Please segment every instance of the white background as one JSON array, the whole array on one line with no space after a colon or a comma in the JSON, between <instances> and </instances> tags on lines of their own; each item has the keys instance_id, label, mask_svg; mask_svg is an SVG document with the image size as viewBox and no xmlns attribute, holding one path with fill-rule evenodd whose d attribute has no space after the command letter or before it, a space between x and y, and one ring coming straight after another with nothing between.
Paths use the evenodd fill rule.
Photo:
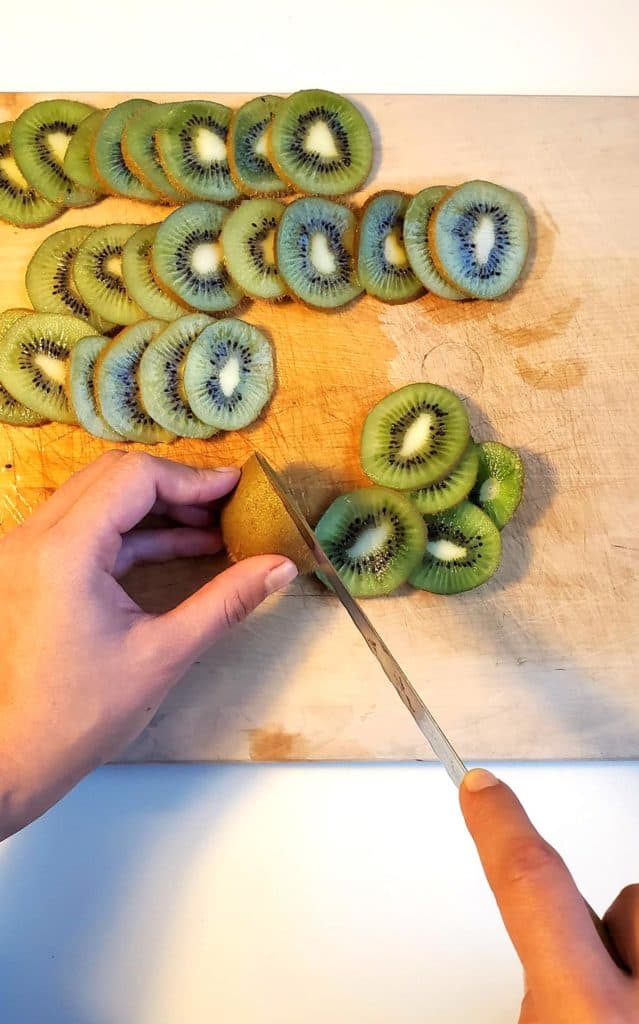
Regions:
<instances>
[{"instance_id":1,"label":"white background","mask_svg":"<svg viewBox=\"0 0 639 1024\"><path fill-rule=\"evenodd\" d=\"M292 1024L466 1023L511 1024L516 1018L521 977L461 821L453 788L437 766L286 766L110 767L94 774L50 814L0 848L0 1019L6 1024ZM114 0L103 6L73 2L4 6L1 90L127 89L285 91L312 84L352 91L637 94L639 19L636 0L548 0L367 3L327 0L315 7L301 3L187 3L162 6ZM638 765L497 766L498 772L515 786L540 828L568 859L587 898L601 912L625 882L639 878Z\"/></svg>"}]
</instances>

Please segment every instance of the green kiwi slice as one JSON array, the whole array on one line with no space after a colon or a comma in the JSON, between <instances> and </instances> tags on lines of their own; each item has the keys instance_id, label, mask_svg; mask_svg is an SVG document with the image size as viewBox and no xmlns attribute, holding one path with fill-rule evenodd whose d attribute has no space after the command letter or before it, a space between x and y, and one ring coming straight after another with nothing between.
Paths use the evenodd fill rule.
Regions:
<instances>
[{"instance_id":1,"label":"green kiwi slice","mask_svg":"<svg viewBox=\"0 0 639 1024\"><path fill-rule=\"evenodd\" d=\"M14 398L0 382L0 422L16 426L37 426L47 421ZM4 338L11 326L31 312L30 310L14 308L6 310L0 314L0 353L2 349Z\"/></svg>"},{"instance_id":2,"label":"green kiwi slice","mask_svg":"<svg viewBox=\"0 0 639 1024\"><path fill-rule=\"evenodd\" d=\"M47 237L38 248L29 263L26 272L26 289L35 311L68 314L87 320L96 330L102 333L112 329L114 324L94 313L81 297L75 284L72 271L75 257L81 245L94 229L88 226L79 226L58 231Z\"/></svg>"},{"instance_id":3,"label":"green kiwi slice","mask_svg":"<svg viewBox=\"0 0 639 1024\"><path fill-rule=\"evenodd\" d=\"M167 176L174 187L187 193L194 198L227 202L238 197L239 193L231 178L227 148L227 138L231 112L230 108L212 101L194 100L177 104L167 119L159 128L157 134L159 156Z\"/></svg>"},{"instance_id":4,"label":"green kiwi slice","mask_svg":"<svg viewBox=\"0 0 639 1024\"><path fill-rule=\"evenodd\" d=\"M16 399L42 418L68 423L77 423L68 401L66 390L69 357L73 348L81 338L91 333L92 327L84 321L69 315L35 313L20 317L9 328L0 347L0 383Z\"/></svg>"},{"instance_id":5,"label":"green kiwi slice","mask_svg":"<svg viewBox=\"0 0 639 1024\"><path fill-rule=\"evenodd\" d=\"M120 103L107 112L96 134L91 151L91 163L93 171L105 190L110 193L148 202L157 202L157 195L143 184L132 172L124 160L121 141L128 122L140 112L154 105L148 100L134 98Z\"/></svg>"},{"instance_id":6,"label":"green kiwi slice","mask_svg":"<svg viewBox=\"0 0 639 1024\"><path fill-rule=\"evenodd\" d=\"M275 239L277 227L285 209L284 203L272 198L253 198L245 201L229 214L222 227L221 240L225 264L231 276L249 296L270 300L280 299L287 293L275 262Z\"/></svg>"},{"instance_id":7,"label":"green kiwi slice","mask_svg":"<svg viewBox=\"0 0 639 1024\"><path fill-rule=\"evenodd\" d=\"M354 256L356 219L352 211L339 203L324 198L308 197L293 201L286 209L280 220L276 237L276 263L281 276L290 292L309 305L322 308L333 308L346 304L362 292L362 287L357 276Z\"/></svg>"},{"instance_id":8,"label":"green kiwi slice","mask_svg":"<svg viewBox=\"0 0 639 1024\"><path fill-rule=\"evenodd\" d=\"M275 113L283 101L278 96L264 95L250 100L233 113L230 121L228 135L228 156L231 175L236 186L242 193L250 195L266 195L281 194L289 191L289 185L276 173L268 152L268 133Z\"/></svg>"},{"instance_id":9,"label":"green kiwi slice","mask_svg":"<svg viewBox=\"0 0 639 1024\"><path fill-rule=\"evenodd\" d=\"M152 258L154 273L161 287L183 304L204 312L225 311L237 305L244 294L230 277L223 261L220 234L229 211L214 203L199 202L186 205L174 211L160 224L154 241Z\"/></svg>"},{"instance_id":10,"label":"green kiwi slice","mask_svg":"<svg viewBox=\"0 0 639 1024\"><path fill-rule=\"evenodd\" d=\"M415 588L438 594L455 594L471 590L487 581L497 571L501 558L501 535L491 519L471 502L465 501L455 507L426 518L428 538L425 550L417 567L409 577L409 583Z\"/></svg>"},{"instance_id":11,"label":"green kiwi slice","mask_svg":"<svg viewBox=\"0 0 639 1024\"><path fill-rule=\"evenodd\" d=\"M472 493L472 498L493 521L500 530L511 520L522 499L524 482L524 467L520 456L516 451L498 442L484 442L476 446L478 453L478 471L476 483Z\"/></svg>"},{"instance_id":12,"label":"green kiwi slice","mask_svg":"<svg viewBox=\"0 0 639 1024\"><path fill-rule=\"evenodd\" d=\"M462 458L470 438L468 418L465 407L457 396L447 388L431 383L416 383L404 387L388 395L369 412L363 427L361 441L361 463L365 473L376 483L402 490L414 490L427 487L448 476Z\"/></svg>"},{"instance_id":13,"label":"green kiwi slice","mask_svg":"<svg viewBox=\"0 0 639 1024\"><path fill-rule=\"evenodd\" d=\"M345 585L354 597L373 597L391 593L406 581L419 563L426 543L426 531L422 517L407 496L379 487L368 487L339 496L324 514L315 528L317 539Z\"/></svg>"},{"instance_id":14,"label":"green kiwi slice","mask_svg":"<svg viewBox=\"0 0 639 1024\"><path fill-rule=\"evenodd\" d=\"M410 266L403 239L404 218L410 197L398 191L385 191L368 198L359 219L357 265L359 280L368 294L389 303L400 303L413 300L423 293L423 287Z\"/></svg>"},{"instance_id":15,"label":"green kiwi slice","mask_svg":"<svg viewBox=\"0 0 639 1024\"><path fill-rule=\"evenodd\" d=\"M96 400L94 384L95 370L98 359L110 341L102 336L87 336L79 341L71 352L67 385L69 400L78 422L85 430L94 436L109 441L124 441L123 436L111 428L99 411Z\"/></svg>"},{"instance_id":16,"label":"green kiwi slice","mask_svg":"<svg viewBox=\"0 0 639 1024\"><path fill-rule=\"evenodd\" d=\"M280 176L299 191L310 194L325 195L340 195L357 190L366 179L371 169L373 153L371 132L363 116L350 100L336 93L312 89L293 93L278 106L271 125L270 142L273 164Z\"/></svg>"},{"instance_id":17,"label":"green kiwi slice","mask_svg":"<svg viewBox=\"0 0 639 1024\"><path fill-rule=\"evenodd\" d=\"M63 161L63 170L70 179L78 185L92 190L97 194L104 194L103 185L94 172L91 161L91 154L97 133L108 111L104 110L95 110L81 121L76 132L69 142Z\"/></svg>"},{"instance_id":18,"label":"green kiwi slice","mask_svg":"<svg viewBox=\"0 0 639 1024\"><path fill-rule=\"evenodd\" d=\"M222 430L232 430L246 427L256 419L271 396L274 385L274 372L272 348L266 336L253 326L238 319L222 319L205 328L194 341L187 356L184 374L184 387L188 401L195 415L205 423Z\"/></svg>"},{"instance_id":19,"label":"green kiwi slice","mask_svg":"<svg viewBox=\"0 0 639 1024\"><path fill-rule=\"evenodd\" d=\"M139 230L139 225L127 224L115 224L94 229L88 235L77 251L73 264L73 278L79 294L88 307L96 314L113 323L128 325L143 318L144 312L129 294L122 274L122 255L125 243Z\"/></svg>"},{"instance_id":20,"label":"green kiwi slice","mask_svg":"<svg viewBox=\"0 0 639 1024\"><path fill-rule=\"evenodd\" d=\"M428 244L436 268L452 285L471 297L489 299L501 296L513 286L522 271L528 251L528 225L526 211L516 195L503 187L484 181L470 181L454 189L440 200L431 216L428 232Z\"/></svg>"},{"instance_id":21,"label":"green kiwi slice","mask_svg":"<svg viewBox=\"0 0 639 1024\"><path fill-rule=\"evenodd\" d=\"M157 132L178 104L172 103L165 104L153 104L138 110L136 114L125 123L121 140L123 158L132 173L149 189L155 193L158 201L170 204L179 204L191 197L171 184L162 166L158 153Z\"/></svg>"},{"instance_id":22,"label":"green kiwi slice","mask_svg":"<svg viewBox=\"0 0 639 1024\"><path fill-rule=\"evenodd\" d=\"M63 205L50 202L40 194L26 179L16 163L11 144L12 122L0 123L0 219L19 227L34 227L48 223L58 217L64 209Z\"/></svg>"},{"instance_id":23,"label":"green kiwi slice","mask_svg":"<svg viewBox=\"0 0 639 1024\"><path fill-rule=\"evenodd\" d=\"M452 190L447 186L433 186L424 189L410 200L404 216L404 243L410 264L417 277L428 291L444 299L459 300L467 298L466 294L453 286L438 272L432 257L429 244L428 234L431 217L436 205Z\"/></svg>"},{"instance_id":24,"label":"green kiwi slice","mask_svg":"<svg viewBox=\"0 0 639 1024\"><path fill-rule=\"evenodd\" d=\"M67 206L86 206L94 203L98 197L94 191L75 184L64 171L63 164L67 148L83 119L96 109L88 104L66 99L54 99L37 102L21 113L14 123L11 134L11 143L15 160L24 177L40 194L53 203L61 203Z\"/></svg>"},{"instance_id":25,"label":"green kiwi slice","mask_svg":"<svg viewBox=\"0 0 639 1024\"><path fill-rule=\"evenodd\" d=\"M177 302L159 286L153 275L152 252L158 225L149 225L139 229L125 243L122 254L122 271L125 284L131 298L151 317L169 321L184 315L185 307Z\"/></svg>"},{"instance_id":26,"label":"green kiwi slice","mask_svg":"<svg viewBox=\"0 0 639 1024\"><path fill-rule=\"evenodd\" d=\"M449 475L425 488L412 492L411 496L418 510L424 515L431 515L452 507L467 497L471 490L477 477L479 461L479 454L476 445L471 441L461 460Z\"/></svg>"},{"instance_id":27,"label":"green kiwi slice","mask_svg":"<svg viewBox=\"0 0 639 1024\"><path fill-rule=\"evenodd\" d=\"M175 435L157 424L148 413L142 402L139 381L139 368L142 357L149 343L165 328L166 324L159 320L147 319L126 328L111 341L99 356L95 370L95 389L100 413L111 427L126 440L150 444L173 441Z\"/></svg>"},{"instance_id":28,"label":"green kiwi slice","mask_svg":"<svg viewBox=\"0 0 639 1024\"><path fill-rule=\"evenodd\" d=\"M149 415L162 426L180 436L204 439L210 438L217 432L216 428L199 420L189 405L184 384L184 373L187 356L194 341L212 321L208 316L202 313L195 313L182 317L167 327L149 343L140 363L139 378L141 400Z\"/></svg>"}]
</instances>

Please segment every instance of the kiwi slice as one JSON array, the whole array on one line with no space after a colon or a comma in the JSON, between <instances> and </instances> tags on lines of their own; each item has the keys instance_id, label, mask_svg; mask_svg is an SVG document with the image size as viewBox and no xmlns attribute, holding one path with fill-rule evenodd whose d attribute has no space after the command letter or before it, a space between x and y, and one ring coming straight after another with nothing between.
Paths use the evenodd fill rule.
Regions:
<instances>
[{"instance_id":1,"label":"kiwi slice","mask_svg":"<svg viewBox=\"0 0 639 1024\"><path fill-rule=\"evenodd\" d=\"M14 158L11 142L12 122L0 123L0 219L19 227L34 227L48 223L60 215L64 208L62 204L53 203L46 199L25 179Z\"/></svg>"},{"instance_id":2,"label":"kiwi slice","mask_svg":"<svg viewBox=\"0 0 639 1024\"><path fill-rule=\"evenodd\" d=\"M196 313L182 317L168 326L150 342L141 359L139 371L140 400L150 416L162 426L180 436L207 439L216 434L216 428L200 420L193 412L187 399L184 384L184 371L187 356L194 341L212 321L204 313Z\"/></svg>"},{"instance_id":3,"label":"kiwi slice","mask_svg":"<svg viewBox=\"0 0 639 1024\"><path fill-rule=\"evenodd\" d=\"M163 169L158 153L157 132L175 108L175 103L149 105L141 109L125 123L121 140L123 158L132 173L149 189L154 192L159 201L170 204L179 204L191 197L172 185Z\"/></svg>"},{"instance_id":4,"label":"kiwi slice","mask_svg":"<svg viewBox=\"0 0 639 1024\"><path fill-rule=\"evenodd\" d=\"M159 286L153 275L152 256L153 244L157 233L158 225L149 225L139 229L125 243L122 254L122 272L125 284L132 299L151 317L171 321L185 314L185 307L177 302Z\"/></svg>"},{"instance_id":5,"label":"kiwi slice","mask_svg":"<svg viewBox=\"0 0 639 1024\"><path fill-rule=\"evenodd\" d=\"M484 181L470 181L454 189L440 200L431 216L428 232L429 248L437 270L455 287L469 296L488 299L502 295L512 287L523 269L528 249L528 227L526 211L516 195L503 187Z\"/></svg>"},{"instance_id":6,"label":"kiwi slice","mask_svg":"<svg viewBox=\"0 0 639 1024\"><path fill-rule=\"evenodd\" d=\"M154 319L147 319L126 328L112 340L99 356L95 369L95 389L99 412L113 429L125 439L148 444L173 441L175 436L155 422L148 413L142 402L139 383L139 368L142 357L148 345L166 326L164 322Z\"/></svg>"},{"instance_id":7,"label":"kiwi slice","mask_svg":"<svg viewBox=\"0 0 639 1024\"><path fill-rule=\"evenodd\" d=\"M256 419L272 394L274 383L273 353L268 338L253 326L238 319L222 319L206 327L193 343L187 357L184 373L184 385L188 401L196 416L217 429L232 430L247 426Z\"/></svg>"},{"instance_id":8,"label":"kiwi slice","mask_svg":"<svg viewBox=\"0 0 639 1024\"><path fill-rule=\"evenodd\" d=\"M284 179L301 192L322 195L341 195L358 189L368 176L372 165L373 147L370 129L360 111L346 97L324 90L302 90L291 95L278 106L272 122L270 137L271 155L275 169Z\"/></svg>"},{"instance_id":9,"label":"kiwi slice","mask_svg":"<svg viewBox=\"0 0 639 1024\"><path fill-rule=\"evenodd\" d=\"M410 200L404 216L404 243L409 261L415 274L428 291L444 299L459 300L467 298L466 294L456 288L438 272L431 254L428 236L429 226L434 207L452 190L447 186L433 186L424 189Z\"/></svg>"},{"instance_id":10,"label":"kiwi slice","mask_svg":"<svg viewBox=\"0 0 639 1024\"><path fill-rule=\"evenodd\" d=\"M73 262L73 278L80 297L94 313L113 323L127 325L144 318L144 311L132 298L127 289L122 273L122 256L124 245L139 229L139 225L127 224L116 224L97 228L91 231L79 247Z\"/></svg>"},{"instance_id":11,"label":"kiwi slice","mask_svg":"<svg viewBox=\"0 0 639 1024\"><path fill-rule=\"evenodd\" d=\"M36 426L46 421L42 417L18 401L0 383L0 422L16 426ZM4 338L11 326L32 311L16 308L6 310L0 314L0 353L2 348Z\"/></svg>"},{"instance_id":12,"label":"kiwi slice","mask_svg":"<svg viewBox=\"0 0 639 1024\"><path fill-rule=\"evenodd\" d=\"M102 183L95 174L91 162L91 154L97 133L108 111L104 110L95 110L81 121L75 134L69 142L63 161L63 170L70 179L78 185L90 189L96 193L103 194L104 190Z\"/></svg>"},{"instance_id":13,"label":"kiwi slice","mask_svg":"<svg viewBox=\"0 0 639 1024\"><path fill-rule=\"evenodd\" d=\"M64 99L53 99L37 102L21 113L14 123L11 134L11 143L15 160L20 170L28 182L52 203L62 203L67 206L85 206L94 203L97 198L95 191L76 185L64 171L63 164L67 148L81 123L95 108L79 101Z\"/></svg>"},{"instance_id":14,"label":"kiwi slice","mask_svg":"<svg viewBox=\"0 0 639 1024\"><path fill-rule=\"evenodd\" d=\"M476 444L471 440L461 460L449 475L425 488L412 492L411 496L419 511L424 515L431 515L452 507L464 500L469 494L477 478L479 455Z\"/></svg>"},{"instance_id":15,"label":"kiwi slice","mask_svg":"<svg viewBox=\"0 0 639 1024\"><path fill-rule=\"evenodd\" d=\"M413 587L438 594L455 594L470 590L487 581L498 568L501 557L501 537L499 531L487 514L470 502L465 501L455 507L426 518L428 538L425 550L419 564L408 580Z\"/></svg>"},{"instance_id":16,"label":"kiwi slice","mask_svg":"<svg viewBox=\"0 0 639 1024\"><path fill-rule=\"evenodd\" d=\"M231 280L223 261L220 236L228 211L216 204L200 202L186 205L174 211L159 226L153 246L152 258L155 277L162 287L180 302L195 309L207 312L228 310L237 305L243 294L240 288Z\"/></svg>"},{"instance_id":17,"label":"kiwi slice","mask_svg":"<svg viewBox=\"0 0 639 1024\"><path fill-rule=\"evenodd\" d=\"M99 357L110 342L107 338L100 336L87 336L79 341L73 349L70 356L67 389L69 400L78 422L84 429L94 436L109 441L124 441L122 435L112 429L100 413L97 406L94 385L95 368Z\"/></svg>"},{"instance_id":18,"label":"kiwi slice","mask_svg":"<svg viewBox=\"0 0 639 1024\"><path fill-rule=\"evenodd\" d=\"M159 128L157 134L159 156L167 176L174 187L187 193L194 198L215 200L226 202L237 198L239 193L231 178L227 149L227 138L231 112L230 108L212 101L195 100L179 103Z\"/></svg>"},{"instance_id":19,"label":"kiwi slice","mask_svg":"<svg viewBox=\"0 0 639 1024\"><path fill-rule=\"evenodd\" d=\"M228 132L228 156L232 179L237 187L242 193L250 195L265 195L282 194L289 190L288 185L275 171L268 152L268 135L275 112L283 102L281 97L266 95L257 97L247 102L232 114Z\"/></svg>"},{"instance_id":20,"label":"kiwi slice","mask_svg":"<svg viewBox=\"0 0 639 1024\"><path fill-rule=\"evenodd\" d=\"M245 292L253 297L272 300L281 298L287 293L275 261L275 238L277 226L286 208L281 202L272 198L255 199L245 201L229 214L223 225L221 240L225 263L231 276Z\"/></svg>"},{"instance_id":21,"label":"kiwi slice","mask_svg":"<svg viewBox=\"0 0 639 1024\"><path fill-rule=\"evenodd\" d=\"M296 200L286 207L280 221L276 237L276 263L287 288L297 297L309 305L322 308L331 308L343 305L355 298L362 290L355 268L354 252L356 219L352 211L339 203L318 197L309 197Z\"/></svg>"},{"instance_id":22,"label":"kiwi slice","mask_svg":"<svg viewBox=\"0 0 639 1024\"><path fill-rule=\"evenodd\" d=\"M391 593L407 580L420 561L426 542L426 531L422 517L407 496L379 487L370 487L353 491L337 498L318 522L315 531L319 543L351 594L356 597L372 597Z\"/></svg>"},{"instance_id":23,"label":"kiwi slice","mask_svg":"<svg viewBox=\"0 0 639 1024\"><path fill-rule=\"evenodd\" d=\"M49 236L39 246L28 265L25 280L27 291L35 311L70 314L88 321L101 333L112 329L114 325L93 312L80 296L74 281L72 271L74 260L80 246L94 229L88 226L80 226L72 228L64 229Z\"/></svg>"},{"instance_id":24,"label":"kiwi slice","mask_svg":"<svg viewBox=\"0 0 639 1024\"><path fill-rule=\"evenodd\" d=\"M93 171L105 190L110 193L149 202L157 202L157 195L143 184L132 172L125 162L123 155L121 141L123 133L129 120L133 118L141 111L153 105L151 101L135 98L120 103L107 112L97 131L91 151L91 163Z\"/></svg>"},{"instance_id":25,"label":"kiwi slice","mask_svg":"<svg viewBox=\"0 0 639 1024\"><path fill-rule=\"evenodd\" d=\"M364 423L361 440L361 462L365 473L377 483L403 490L413 490L427 487L448 476L461 459L470 439L468 417L464 406L458 397L448 389L432 383L415 383L404 387L387 396L370 411Z\"/></svg>"},{"instance_id":26,"label":"kiwi slice","mask_svg":"<svg viewBox=\"0 0 639 1024\"><path fill-rule=\"evenodd\" d=\"M475 446L478 453L478 471L476 483L472 493L472 498L487 514L500 530L511 520L522 499L524 482L524 467L520 456L516 451L498 442L485 442Z\"/></svg>"},{"instance_id":27,"label":"kiwi slice","mask_svg":"<svg viewBox=\"0 0 639 1024\"><path fill-rule=\"evenodd\" d=\"M404 217L409 200L408 196L398 191L384 191L369 198L364 207L359 220L357 266L359 279L367 293L388 303L402 303L416 298L423 293L423 287L410 266L403 240Z\"/></svg>"},{"instance_id":28,"label":"kiwi slice","mask_svg":"<svg viewBox=\"0 0 639 1024\"><path fill-rule=\"evenodd\" d=\"M221 512L221 527L223 540L230 558L235 561L262 554L278 554L291 558L301 573L312 573L316 567L315 559L254 454L243 465L239 483Z\"/></svg>"},{"instance_id":29,"label":"kiwi slice","mask_svg":"<svg viewBox=\"0 0 639 1024\"><path fill-rule=\"evenodd\" d=\"M0 382L13 397L43 418L68 423L75 423L76 419L67 399L66 386L69 358L73 348L81 338L91 333L92 329L88 323L73 316L44 313L35 313L20 317L9 327L0 348Z\"/></svg>"}]
</instances>

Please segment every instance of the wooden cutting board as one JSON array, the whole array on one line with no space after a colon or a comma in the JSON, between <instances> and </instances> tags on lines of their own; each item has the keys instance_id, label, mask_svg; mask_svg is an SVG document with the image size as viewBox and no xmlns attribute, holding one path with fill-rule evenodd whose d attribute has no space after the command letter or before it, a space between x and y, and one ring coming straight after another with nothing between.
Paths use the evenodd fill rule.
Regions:
<instances>
[{"instance_id":1,"label":"wooden cutting board","mask_svg":"<svg viewBox=\"0 0 639 1024\"><path fill-rule=\"evenodd\" d=\"M475 438L496 438L521 449L528 476L521 512L504 533L504 564L492 583L463 597L443 598L406 590L389 599L368 602L367 611L464 757L469 759L625 757L639 754L639 535L639 230L639 101L635 99L363 96L360 101L375 127L376 162L366 193L385 188L417 189L479 177L497 181L525 195L533 223L532 257L521 286L501 302L448 303L430 296L404 306L386 306L366 297L344 312L324 313L290 303L274 306L255 302L243 316L270 333L277 353L278 391L264 419L248 431L209 442L184 441L154 449L160 455L198 465L241 463L255 445L284 470L309 516L317 516L337 493L365 482L358 464L358 436L365 413L386 392L414 380L432 380L458 390L466 401ZM338 603L312 579L303 579L266 606L195 665L124 760L427 759L431 753ZM73 427L51 426L36 430L0 429L0 523L10 529L70 474L110 447ZM72 211L42 229L21 231L0 224L0 308L27 304L23 271L41 239L59 228L83 223L150 222L163 218L166 209L110 198L92 209ZM128 578L128 588L147 608L166 608L221 569L221 559L141 569ZM39 95L0 96L1 120L12 119ZM124 97L100 94L79 97L106 107ZM215 96L234 106L242 96Z\"/></svg>"}]
</instances>

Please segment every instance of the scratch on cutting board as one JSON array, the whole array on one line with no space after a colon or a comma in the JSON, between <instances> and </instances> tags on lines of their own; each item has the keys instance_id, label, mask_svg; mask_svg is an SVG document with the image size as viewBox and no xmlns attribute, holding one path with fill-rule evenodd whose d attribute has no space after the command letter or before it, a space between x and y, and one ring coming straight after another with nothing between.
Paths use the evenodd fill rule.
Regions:
<instances>
[{"instance_id":1,"label":"scratch on cutting board","mask_svg":"<svg viewBox=\"0 0 639 1024\"><path fill-rule=\"evenodd\" d=\"M398 387L426 377L437 383L453 386L469 395L477 393L483 383L484 369L482 359L468 339L474 337L473 328L468 311L458 310L454 322L440 323L437 317L415 307L393 306L380 312L378 318L381 329L395 347L395 355L391 361L389 369L390 382Z\"/></svg>"},{"instance_id":2,"label":"scratch on cutting board","mask_svg":"<svg viewBox=\"0 0 639 1024\"><path fill-rule=\"evenodd\" d=\"M271 729L263 728L248 729L249 737L249 754L251 761L262 762L272 762L303 759L308 755L308 747L301 733L290 733L278 728Z\"/></svg>"}]
</instances>

